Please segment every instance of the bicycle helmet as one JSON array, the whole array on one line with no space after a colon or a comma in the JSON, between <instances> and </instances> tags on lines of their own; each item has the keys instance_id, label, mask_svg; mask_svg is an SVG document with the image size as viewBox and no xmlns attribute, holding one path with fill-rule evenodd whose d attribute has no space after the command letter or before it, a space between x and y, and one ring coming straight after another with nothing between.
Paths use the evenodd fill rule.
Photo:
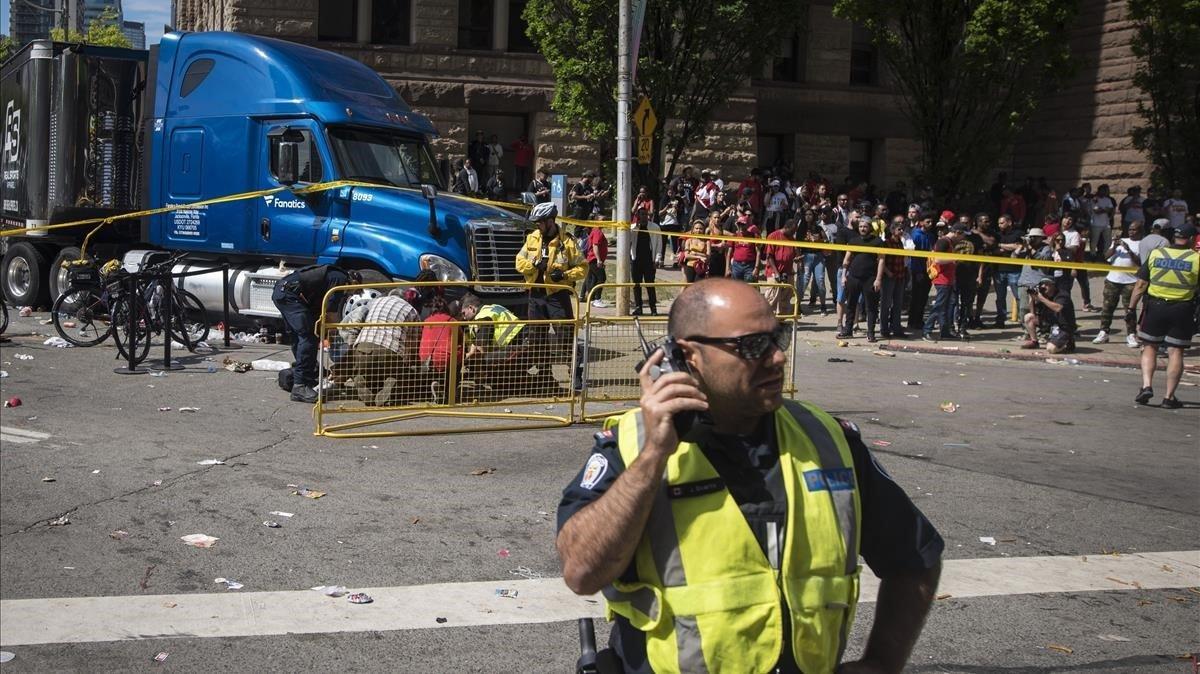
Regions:
<instances>
[{"instance_id":1,"label":"bicycle helmet","mask_svg":"<svg viewBox=\"0 0 1200 674\"><path fill-rule=\"evenodd\" d=\"M529 216L529 220L535 222L541 221L550 218L556 217L558 213L557 208L553 203L546 202L535 205L532 209Z\"/></svg>"}]
</instances>

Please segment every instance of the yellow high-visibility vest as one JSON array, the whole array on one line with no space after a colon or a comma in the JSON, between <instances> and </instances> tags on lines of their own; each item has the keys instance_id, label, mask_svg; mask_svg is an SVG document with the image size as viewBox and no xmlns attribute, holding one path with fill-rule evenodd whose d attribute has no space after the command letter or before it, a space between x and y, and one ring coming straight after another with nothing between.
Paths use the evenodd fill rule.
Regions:
<instances>
[{"instance_id":1,"label":"yellow high-visibility vest","mask_svg":"<svg viewBox=\"0 0 1200 674\"><path fill-rule=\"evenodd\" d=\"M493 346L498 347L504 347L510 344L520 333L524 326L514 313L501 305L491 304L480 307L473 320L490 320L494 323L493 334ZM479 326L473 324L469 329L470 336L473 341Z\"/></svg>"},{"instance_id":2,"label":"yellow high-visibility vest","mask_svg":"<svg viewBox=\"0 0 1200 674\"><path fill-rule=\"evenodd\" d=\"M663 482L635 555L636 583L616 581L604 590L609 618L619 614L645 633L647 658L656 673L697 672L740 674L768 671L778 660L783 644L783 601L789 610L790 640L795 661L806 674L832 673L840 660L854 616L859 589L860 500L851 452L841 426L831 416L808 404L788 401L774 415L782 477L787 496L786 522L779 568L773 568L733 497L697 444L683 443L668 460ZM642 436L640 411L626 412L616 424L619 451L627 467L637 458ZM770 536L768 551L776 541Z\"/></svg>"},{"instance_id":3,"label":"yellow high-visibility vest","mask_svg":"<svg viewBox=\"0 0 1200 674\"><path fill-rule=\"evenodd\" d=\"M1152 250L1146 261L1150 274L1148 294L1156 298L1171 301L1187 301L1195 297L1200 279L1200 253L1190 249L1161 247Z\"/></svg>"}]
</instances>

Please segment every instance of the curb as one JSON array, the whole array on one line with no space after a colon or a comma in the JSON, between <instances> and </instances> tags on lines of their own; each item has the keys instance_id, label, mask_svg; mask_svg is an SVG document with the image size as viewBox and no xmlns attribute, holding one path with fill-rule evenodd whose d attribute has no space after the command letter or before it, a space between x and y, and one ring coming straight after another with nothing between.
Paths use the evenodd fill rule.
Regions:
<instances>
[{"instance_id":1,"label":"curb","mask_svg":"<svg viewBox=\"0 0 1200 674\"><path fill-rule=\"evenodd\" d=\"M1136 369L1140 367L1140 360L1130 359L1118 359L1076 354L1051 354L1042 349L1027 351L1002 352L979 350L967 350L960 347L946 347L885 343L879 345L877 349L887 351L962 356L985 358L1015 360L1030 362L1043 362L1051 358L1057 358L1064 361L1068 358L1076 359L1081 364ZM1194 374L1200 374L1200 365L1184 365L1184 371ZM1160 361L1157 369L1165 371L1165 362Z\"/></svg>"}]
</instances>

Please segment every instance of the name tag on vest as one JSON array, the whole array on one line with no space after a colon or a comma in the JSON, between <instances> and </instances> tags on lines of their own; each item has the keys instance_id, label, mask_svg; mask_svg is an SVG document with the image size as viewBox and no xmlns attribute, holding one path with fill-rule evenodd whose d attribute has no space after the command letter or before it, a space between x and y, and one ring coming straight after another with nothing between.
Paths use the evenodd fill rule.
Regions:
<instances>
[{"instance_id":1,"label":"name tag on vest","mask_svg":"<svg viewBox=\"0 0 1200 674\"><path fill-rule=\"evenodd\" d=\"M720 478L712 478L712 479L668 486L668 495L669 499L685 498L705 495L725 489L724 481Z\"/></svg>"},{"instance_id":2,"label":"name tag on vest","mask_svg":"<svg viewBox=\"0 0 1200 674\"><path fill-rule=\"evenodd\" d=\"M854 490L854 479L853 470L849 468L840 468L838 469L816 470L805 471L803 475L807 488L810 492Z\"/></svg>"}]
</instances>

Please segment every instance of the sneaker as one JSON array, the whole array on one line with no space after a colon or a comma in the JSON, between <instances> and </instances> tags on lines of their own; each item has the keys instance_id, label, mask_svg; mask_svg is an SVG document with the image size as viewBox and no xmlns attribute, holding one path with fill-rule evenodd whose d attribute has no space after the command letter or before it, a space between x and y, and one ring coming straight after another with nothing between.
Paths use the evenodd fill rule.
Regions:
<instances>
[{"instance_id":1,"label":"sneaker","mask_svg":"<svg viewBox=\"0 0 1200 674\"><path fill-rule=\"evenodd\" d=\"M1021 349L1029 350L1033 350L1038 349L1040 345L1037 340L1026 339L1020 346Z\"/></svg>"},{"instance_id":2,"label":"sneaker","mask_svg":"<svg viewBox=\"0 0 1200 674\"><path fill-rule=\"evenodd\" d=\"M1109 336L1108 332L1104 330L1100 330L1096 337L1091 342L1095 344L1101 344L1109 342Z\"/></svg>"},{"instance_id":3,"label":"sneaker","mask_svg":"<svg viewBox=\"0 0 1200 674\"><path fill-rule=\"evenodd\" d=\"M936 342L938 341L931 332L922 332L922 340L928 342Z\"/></svg>"},{"instance_id":4,"label":"sneaker","mask_svg":"<svg viewBox=\"0 0 1200 674\"><path fill-rule=\"evenodd\" d=\"M1139 348L1140 345L1135 335L1129 334L1126 338L1125 342L1128 348Z\"/></svg>"},{"instance_id":5,"label":"sneaker","mask_svg":"<svg viewBox=\"0 0 1200 674\"><path fill-rule=\"evenodd\" d=\"M874 334L868 334L867 339L868 343L874 343L878 342L878 340Z\"/></svg>"},{"instance_id":6,"label":"sneaker","mask_svg":"<svg viewBox=\"0 0 1200 674\"><path fill-rule=\"evenodd\" d=\"M1165 397L1161 402L1161 407L1169 409L1178 409L1183 407L1182 402L1172 395L1171 397Z\"/></svg>"},{"instance_id":7,"label":"sneaker","mask_svg":"<svg viewBox=\"0 0 1200 674\"><path fill-rule=\"evenodd\" d=\"M310 404L315 404L318 400L318 392L312 387L300 384L292 386L290 397L290 401L299 402Z\"/></svg>"},{"instance_id":8,"label":"sneaker","mask_svg":"<svg viewBox=\"0 0 1200 674\"><path fill-rule=\"evenodd\" d=\"M1142 387L1135 398L1135 402L1143 405L1148 403L1154 395L1152 387Z\"/></svg>"},{"instance_id":9,"label":"sneaker","mask_svg":"<svg viewBox=\"0 0 1200 674\"><path fill-rule=\"evenodd\" d=\"M993 327L997 329L1006 329L1006 323L1004 319L998 319L993 323Z\"/></svg>"},{"instance_id":10,"label":"sneaker","mask_svg":"<svg viewBox=\"0 0 1200 674\"><path fill-rule=\"evenodd\" d=\"M606 301L602 299L596 299L591 302L591 306L597 308L609 308L611 305Z\"/></svg>"},{"instance_id":11,"label":"sneaker","mask_svg":"<svg viewBox=\"0 0 1200 674\"><path fill-rule=\"evenodd\" d=\"M835 335L836 340L837 339L849 339L853 336L852 335L848 333L839 332L839 333Z\"/></svg>"}]
</instances>

